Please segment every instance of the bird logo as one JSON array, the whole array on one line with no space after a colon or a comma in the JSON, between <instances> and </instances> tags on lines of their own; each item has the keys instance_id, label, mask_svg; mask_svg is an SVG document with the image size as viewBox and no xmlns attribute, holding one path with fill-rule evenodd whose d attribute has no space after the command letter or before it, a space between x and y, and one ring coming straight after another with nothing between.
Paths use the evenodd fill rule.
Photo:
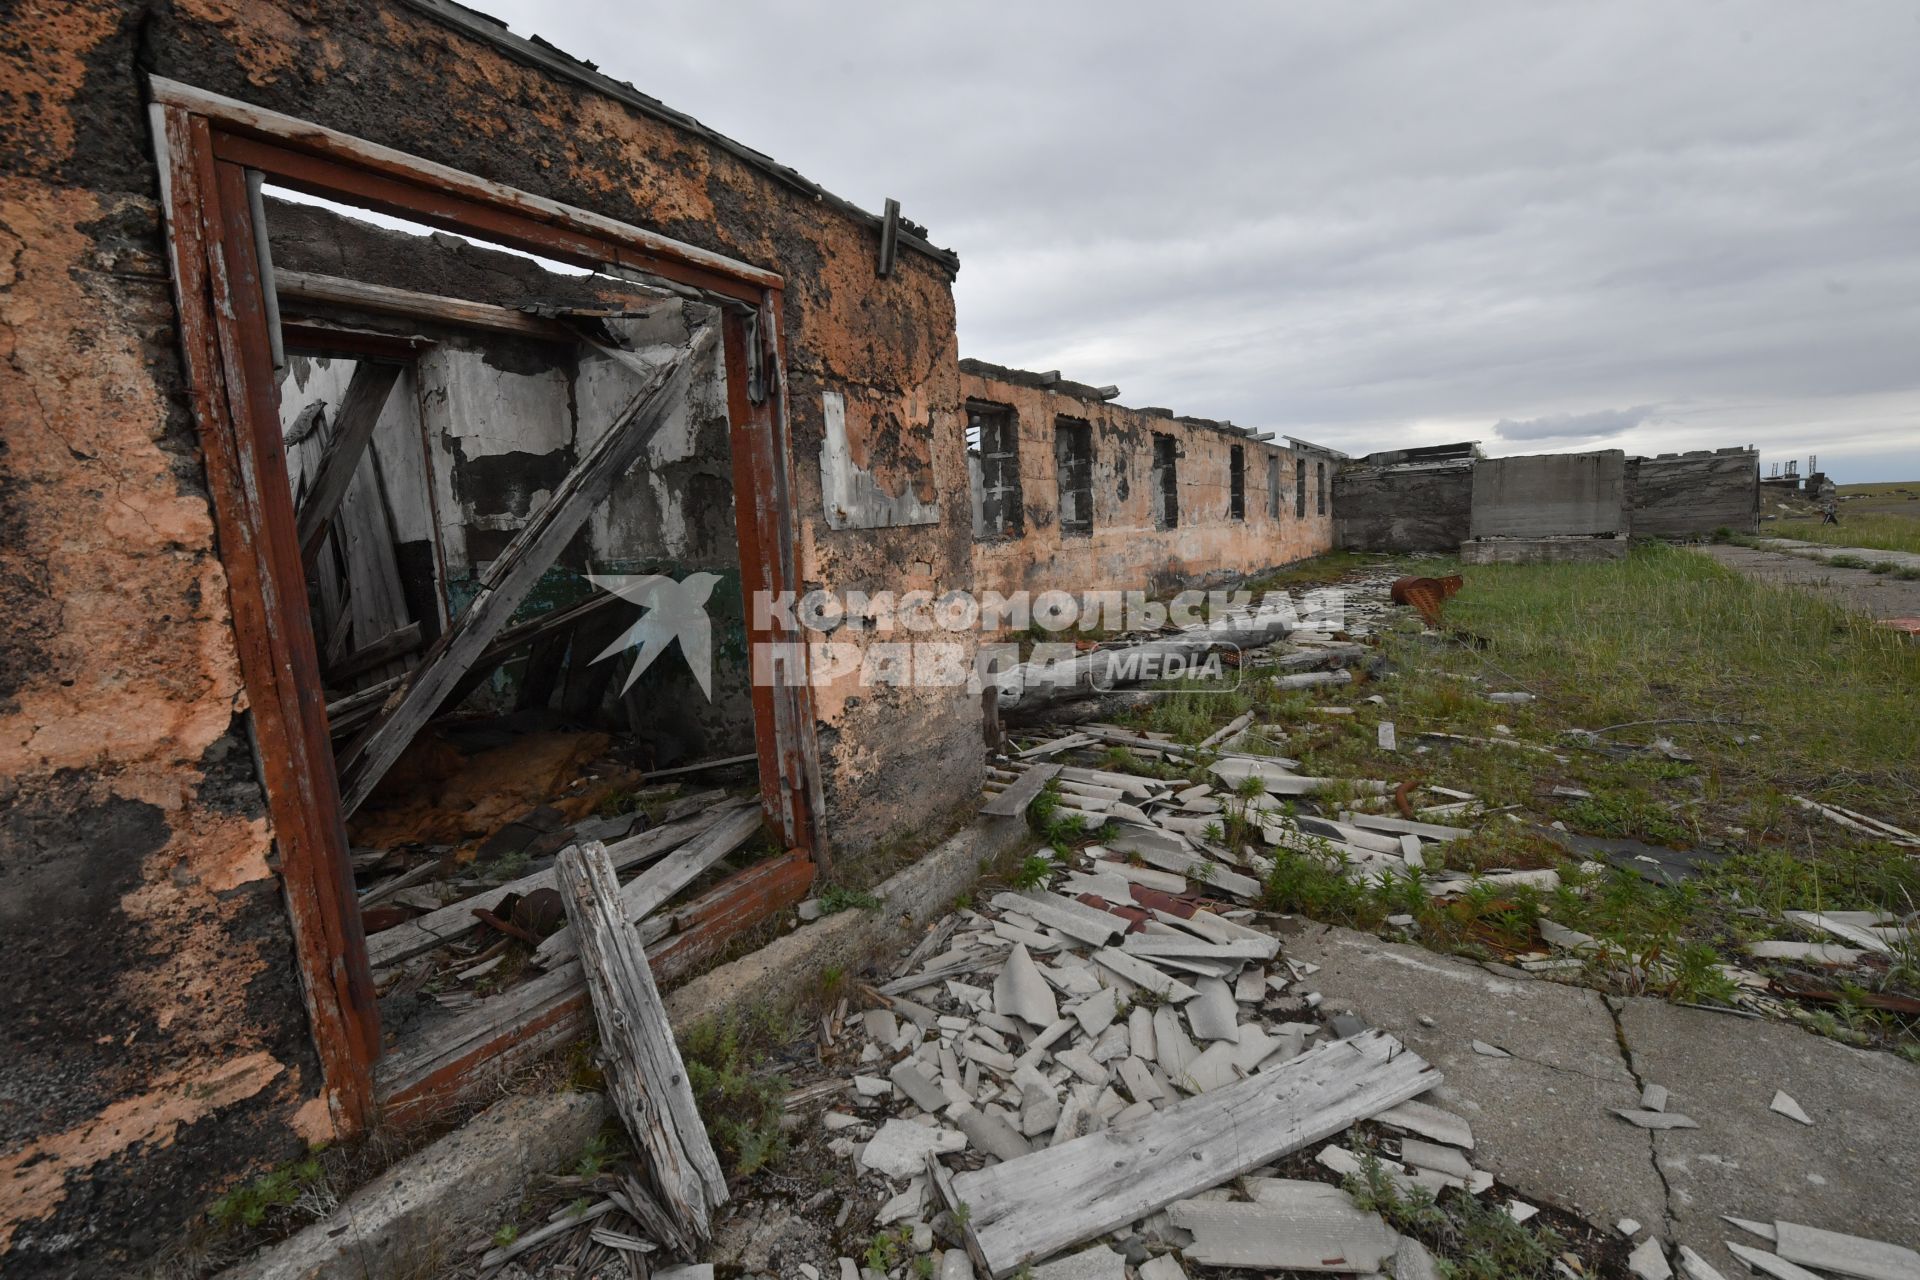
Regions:
<instances>
[{"instance_id":1,"label":"bird logo","mask_svg":"<svg viewBox=\"0 0 1920 1280\"><path fill-rule=\"evenodd\" d=\"M644 608L647 612L592 660L597 663L630 648L636 655L621 691L625 692L674 641L678 640L683 656L706 697L711 701L712 636L706 604L721 576L708 572L694 572L680 581L661 575L587 575L592 584Z\"/></svg>"}]
</instances>

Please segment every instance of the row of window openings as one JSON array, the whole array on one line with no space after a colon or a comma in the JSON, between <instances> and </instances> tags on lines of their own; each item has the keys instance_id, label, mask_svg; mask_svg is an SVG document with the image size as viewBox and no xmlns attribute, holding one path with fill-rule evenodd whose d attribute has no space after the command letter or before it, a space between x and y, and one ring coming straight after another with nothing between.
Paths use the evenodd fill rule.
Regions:
<instances>
[{"instance_id":1,"label":"row of window openings","mask_svg":"<svg viewBox=\"0 0 1920 1280\"><path fill-rule=\"evenodd\" d=\"M1019 537L1023 532L1016 422L1011 410L969 405L966 440L978 504L976 535L991 537ZM1093 450L1091 425L1084 420L1063 417L1056 420L1054 444L1061 531L1069 535L1090 535L1093 528ZM1171 434L1154 433L1151 491L1156 529L1178 528L1178 441ZM1244 446L1230 446L1229 471L1229 519L1246 519L1246 463ZM1272 520L1281 518L1281 457L1271 454L1267 460L1267 514ZM1307 462L1296 458L1294 484L1294 516L1306 516ZM1325 516L1327 507L1325 463L1315 463L1315 512Z\"/></svg>"}]
</instances>

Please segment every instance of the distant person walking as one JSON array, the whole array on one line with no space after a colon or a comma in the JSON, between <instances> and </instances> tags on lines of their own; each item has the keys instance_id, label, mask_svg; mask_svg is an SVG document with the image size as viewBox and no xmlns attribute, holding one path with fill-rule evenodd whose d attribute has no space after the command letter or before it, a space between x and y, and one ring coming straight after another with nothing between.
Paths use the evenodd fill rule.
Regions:
<instances>
[{"instance_id":1,"label":"distant person walking","mask_svg":"<svg viewBox=\"0 0 1920 1280\"><path fill-rule=\"evenodd\" d=\"M1822 524L1838 525L1837 504L1830 501L1822 506Z\"/></svg>"}]
</instances>

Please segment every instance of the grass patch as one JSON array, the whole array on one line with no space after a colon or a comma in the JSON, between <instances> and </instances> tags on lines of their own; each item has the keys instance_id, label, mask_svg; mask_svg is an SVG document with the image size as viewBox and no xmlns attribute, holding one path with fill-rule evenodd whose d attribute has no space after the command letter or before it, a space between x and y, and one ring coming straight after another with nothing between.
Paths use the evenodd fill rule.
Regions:
<instances>
[{"instance_id":1,"label":"grass patch","mask_svg":"<svg viewBox=\"0 0 1920 1280\"><path fill-rule=\"evenodd\" d=\"M1785 520L1766 525L1762 536L1777 536L1828 545L1920 553L1920 503L1915 503L1916 510L1914 515L1883 514L1851 515L1842 508L1840 524L1825 524L1815 520Z\"/></svg>"},{"instance_id":2,"label":"grass patch","mask_svg":"<svg viewBox=\"0 0 1920 1280\"><path fill-rule=\"evenodd\" d=\"M1354 571L1375 569L1392 561L1390 557L1354 551L1336 550L1297 563L1281 567L1244 583L1241 589L1251 591L1257 596L1267 591L1335 584Z\"/></svg>"},{"instance_id":3,"label":"grass patch","mask_svg":"<svg viewBox=\"0 0 1920 1280\"><path fill-rule=\"evenodd\" d=\"M778 1161L786 1152L786 1138L781 1124L788 1081L764 1067L768 1049L793 1037L783 1020L769 1013L754 1017L703 1020L688 1030L679 1043L689 1082L716 1153L730 1177L744 1177Z\"/></svg>"},{"instance_id":4,"label":"grass patch","mask_svg":"<svg viewBox=\"0 0 1920 1280\"><path fill-rule=\"evenodd\" d=\"M876 910L882 906L882 899L867 891L834 884L826 887L818 894L823 914L832 914L851 909Z\"/></svg>"},{"instance_id":5,"label":"grass patch","mask_svg":"<svg viewBox=\"0 0 1920 1280\"><path fill-rule=\"evenodd\" d=\"M1345 1178L1344 1187L1361 1210L1380 1213L1395 1230L1420 1240L1432 1253L1445 1280L1543 1280L1553 1274L1553 1263L1566 1244L1550 1227L1516 1223L1501 1205L1481 1202L1476 1196L1453 1192L1440 1199L1417 1185L1401 1189L1371 1150L1362 1152L1362 1170Z\"/></svg>"},{"instance_id":6,"label":"grass patch","mask_svg":"<svg viewBox=\"0 0 1920 1280\"><path fill-rule=\"evenodd\" d=\"M311 1192L325 1185L325 1173L316 1152L276 1168L229 1191L209 1206L208 1215L215 1227L224 1230L254 1229L263 1226L271 1216L291 1209Z\"/></svg>"},{"instance_id":7,"label":"grass patch","mask_svg":"<svg viewBox=\"0 0 1920 1280\"><path fill-rule=\"evenodd\" d=\"M1720 795L1784 789L1817 793L1851 808L1911 810L1914 760L1920 759L1920 717L1912 714L1912 690L1920 685L1920 646L1817 595L1751 581L1691 551L1648 544L1620 561L1598 565L1475 566L1465 590L1449 603L1448 620L1494 642L1486 654L1455 650L1443 656L1451 669L1484 675L1483 658L1542 695L1539 703L1497 709L1521 737L1522 720L1538 733L1573 727L1593 729L1651 719L1740 720L1740 725L1684 724L1653 726L1609 741L1644 741L1655 733L1667 734L1704 762Z\"/></svg>"},{"instance_id":8,"label":"grass patch","mask_svg":"<svg viewBox=\"0 0 1920 1280\"><path fill-rule=\"evenodd\" d=\"M1400 626L1380 637L1389 674L1378 683L1304 692L1277 691L1256 667L1229 697L1204 680L1172 683L1134 722L1196 743L1244 709L1255 712L1255 734L1301 761L1303 774L1447 785L1517 815L1436 820L1477 830L1428 854L1454 871L1554 868L1562 880L1558 891L1480 881L1446 901L1427 895L1424 868L1358 884L1338 857L1308 838L1276 851L1262 892L1266 908L1372 930L1396 916L1433 949L1501 960L1540 950L1542 917L1595 938L1585 972L1563 975L1618 991L1659 994L1694 1003L1727 1003L1735 993L1721 964L1754 938L1803 936L1780 917L1788 909L1912 911L1920 899L1920 860L1811 816L1790 801L1799 794L1907 824L1920 794L1920 718L1911 711L1920 679L1920 646L1816 595L1748 580L1693 551L1652 543L1603 565L1470 566L1464 591L1447 603L1448 625L1487 639L1483 649ZM1541 828L1556 820L1575 833L1705 851L1709 869L1681 886L1658 886L1627 870L1584 871ZM1917 1030L1863 998L1801 1014L1812 1028L1865 1044L1920 1045ZM1104 762L1116 771L1197 777L1207 761L1157 767L1116 751ZM1876 977L1877 990L1920 994L1920 954ZM1325 815L1362 796L1337 790L1298 801L1299 812ZM1226 797L1216 837L1239 842L1238 797ZM1387 717L1397 722L1400 752L1379 751L1375 729ZM1492 690L1528 690L1532 702L1491 703ZM1433 576L1454 566L1425 559L1403 567ZM1314 714L1321 701L1350 706L1347 717ZM1422 730L1469 736L1481 741L1421 740ZM1377 689L1385 707L1363 701Z\"/></svg>"}]
</instances>

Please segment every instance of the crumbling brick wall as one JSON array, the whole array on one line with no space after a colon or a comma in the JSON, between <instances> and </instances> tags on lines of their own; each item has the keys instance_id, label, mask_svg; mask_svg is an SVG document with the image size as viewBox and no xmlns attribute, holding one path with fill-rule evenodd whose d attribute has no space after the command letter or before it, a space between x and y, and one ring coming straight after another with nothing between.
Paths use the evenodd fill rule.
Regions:
<instances>
[{"instance_id":1,"label":"crumbling brick wall","mask_svg":"<svg viewBox=\"0 0 1920 1280\"><path fill-rule=\"evenodd\" d=\"M245 704L195 427L187 407L140 76L148 70L624 220L781 272L801 570L806 585L869 590L966 587L972 578L949 260L909 245L889 278L875 275L875 222L690 125L468 30L426 1L83 0L10 11L0 63L9 144L0 175L0 404L6 424L0 484L0 906L12 969L0 1010L11 1040L0 1074L0 1271L104 1270L153 1250L227 1185L329 1134L271 861L272 836L245 731ZM828 836L845 851L928 825L978 792L977 711L962 689L865 689L848 681L819 697ZM835 531L824 521L818 465L826 393L858 401L884 430L861 443L877 483L924 492L955 514L934 524Z\"/></svg>"},{"instance_id":2,"label":"crumbling brick wall","mask_svg":"<svg viewBox=\"0 0 1920 1280\"><path fill-rule=\"evenodd\" d=\"M968 401L1011 409L1016 417L1023 516L1020 536L979 539L972 549L977 591L1169 591L1226 580L1321 554L1332 546L1332 461L1241 436L1207 420L1175 417L1169 410L1127 408L1101 399L1095 388L969 360L961 362L963 394ZM1091 534L1062 532L1055 452L1056 423L1062 418L1084 420L1093 428L1093 514ZM1169 528L1158 527L1154 435L1171 436L1176 453L1177 521ZM1244 451L1244 518L1229 515L1231 452L1236 445ZM1296 463L1307 462L1304 515L1296 515ZM1270 458L1277 458L1280 487L1277 518L1269 498ZM1322 514L1315 467L1326 464L1327 511Z\"/></svg>"}]
</instances>

